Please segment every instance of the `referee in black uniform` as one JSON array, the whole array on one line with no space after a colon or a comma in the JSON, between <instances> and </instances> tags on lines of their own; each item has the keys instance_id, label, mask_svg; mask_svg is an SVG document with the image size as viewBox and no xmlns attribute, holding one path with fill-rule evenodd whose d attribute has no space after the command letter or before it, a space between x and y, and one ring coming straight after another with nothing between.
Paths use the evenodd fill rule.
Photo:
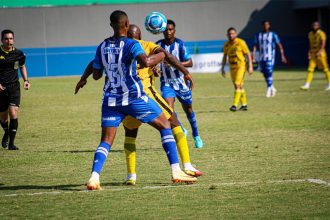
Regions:
<instances>
[{"instance_id":1,"label":"referee in black uniform","mask_svg":"<svg viewBox=\"0 0 330 220\"><path fill-rule=\"evenodd\" d=\"M30 84L27 77L27 73L25 65L25 54L19 50L14 47L14 35L13 31L9 30L3 30L1 33L1 38L2 44L0 50L0 122L3 129L4 133L2 140L2 147L7 148L7 146L9 150L19 150L14 144L14 142L18 126L18 110L20 103L20 86L18 74L18 69L20 69L21 74L24 81L24 89L30 89ZM8 120L8 116L10 117L10 121Z\"/></svg>"}]
</instances>

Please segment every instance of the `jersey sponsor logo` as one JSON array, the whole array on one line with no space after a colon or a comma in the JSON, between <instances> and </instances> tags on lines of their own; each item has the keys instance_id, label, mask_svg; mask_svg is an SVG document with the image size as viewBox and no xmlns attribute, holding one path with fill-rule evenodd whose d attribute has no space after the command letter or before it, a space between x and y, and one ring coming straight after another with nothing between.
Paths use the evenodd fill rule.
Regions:
<instances>
[{"instance_id":1,"label":"jersey sponsor logo","mask_svg":"<svg viewBox=\"0 0 330 220\"><path fill-rule=\"evenodd\" d=\"M103 54L119 54L120 52L120 48L118 47L104 47L103 50Z\"/></svg>"},{"instance_id":2,"label":"jersey sponsor logo","mask_svg":"<svg viewBox=\"0 0 330 220\"><path fill-rule=\"evenodd\" d=\"M140 120L146 117L150 114L153 113L149 111L144 114L136 117L136 119Z\"/></svg>"},{"instance_id":3,"label":"jersey sponsor logo","mask_svg":"<svg viewBox=\"0 0 330 220\"><path fill-rule=\"evenodd\" d=\"M105 121L114 121L117 119L114 117L102 117L102 120Z\"/></svg>"}]
</instances>

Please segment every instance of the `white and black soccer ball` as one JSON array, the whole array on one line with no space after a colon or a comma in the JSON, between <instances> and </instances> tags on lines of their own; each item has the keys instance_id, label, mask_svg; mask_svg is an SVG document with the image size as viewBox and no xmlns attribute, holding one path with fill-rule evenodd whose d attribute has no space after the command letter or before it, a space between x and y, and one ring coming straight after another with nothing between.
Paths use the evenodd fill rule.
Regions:
<instances>
[{"instance_id":1,"label":"white and black soccer ball","mask_svg":"<svg viewBox=\"0 0 330 220\"><path fill-rule=\"evenodd\" d=\"M167 22L165 15L159 12L152 12L148 14L145 19L145 26L146 30L153 34L159 34L165 31L166 30Z\"/></svg>"}]
</instances>

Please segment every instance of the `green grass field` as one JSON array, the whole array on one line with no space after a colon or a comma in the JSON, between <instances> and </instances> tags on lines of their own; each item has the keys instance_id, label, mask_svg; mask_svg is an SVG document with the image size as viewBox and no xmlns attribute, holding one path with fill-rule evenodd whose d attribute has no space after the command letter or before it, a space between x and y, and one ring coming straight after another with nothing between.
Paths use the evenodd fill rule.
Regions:
<instances>
[{"instance_id":1,"label":"green grass field","mask_svg":"<svg viewBox=\"0 0 330 220\"><path fill-rule=\"evenodd\" d=\"M194 149L191 133L188 137L192 161L204 174L195 185L173 185L167 160L162 148L158 132L145 124L140 130L137 143L138 183L136 187L122 186L126 173L125 158L123 150L123 127L119 128L116 139L101 176L101 181L104 190L95 192L86 191L85 183L89 178L93 155L100 139L100 109L103 80L96 82L92 80L77 95L73 95L74 87L79 77L31 79L32 87L30 91L22 91L22 103L20 111L19 126L16 143L20 150L13 152L0 148L0 219L330 219L330 92L324 91L325 81L323 73L317 73L309 92L300 91L299 87L304 83L305 71L276 71L275 76L275 84L278 90L277 96L269 99L265 97L265 83L259 71L247 77L246 86L249 108L248 112L228 112L233 96L233 88L229 78L224 79L218 74L195 74L194 107L205 146L201 149ZM190 129L181 107L177 105L177 111L185 127Z\"/></svg>"}]
</instances>

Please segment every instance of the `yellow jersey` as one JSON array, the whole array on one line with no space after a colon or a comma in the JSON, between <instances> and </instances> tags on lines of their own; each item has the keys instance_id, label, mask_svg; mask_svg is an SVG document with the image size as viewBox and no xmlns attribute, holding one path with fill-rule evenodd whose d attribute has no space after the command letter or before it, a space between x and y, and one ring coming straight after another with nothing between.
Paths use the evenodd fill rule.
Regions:
<instances>
[{"instance_id":1,"label":"yellow jersey","mask_svg":"<svg viewBox=\"0 0 330 220\"><path fill-rule=\"evenodd\" d=\"M142 84L144 88L148 88L148 87L152 86L152 85L154 81L154 75L152 69L148 67L140 69L137 70L138 75L141 80ZM147 56L154 53L155 50L160 47L160 46L152 42L140 40L137 40L141 45L145 52Z\"/></svg>"},{"instance_id":2,"label":"yellow jersey","mask_svg":"<svg viewBox=\"0 0 330 220\"><path fill-rule=\"evenodd\" d=\"M230 67L231 68L235 68L239 67L246 66L245 54L246 55L248 55L250 52L246 43L243 39L237 38L232 42L228 41L224 44L224 56L227 56L228 54L228 60Z\"/></svg>"},{"instance_id":3,"label":"yellow jersey","mask_svg":"<svg viewBox=\"0 0 330 220\"><path fill-rule=\"evenodd\" d=\"M322 41L326 41L326 33L319 29L314 33L313 31L309 32L308 37L309 41L310 51L312 54L313 55L317 53L321 48L322 44ZM321 57L322 56L326 55L326 51L323 49L321 53Z\"/></svg>"}]
</instances>

